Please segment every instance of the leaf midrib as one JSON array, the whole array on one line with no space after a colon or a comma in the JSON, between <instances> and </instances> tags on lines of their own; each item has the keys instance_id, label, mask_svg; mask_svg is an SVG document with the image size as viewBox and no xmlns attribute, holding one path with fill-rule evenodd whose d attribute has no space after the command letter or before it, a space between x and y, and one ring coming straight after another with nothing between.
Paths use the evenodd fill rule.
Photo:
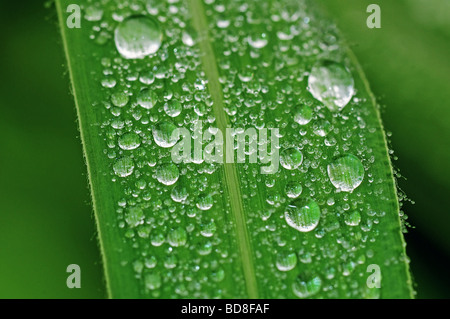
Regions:
<instances>
[{"instance_id":1,"label":"leaf midrib","mask_svg":"<svg viewBox=\"0 0 450 319\"><path fill-rule=\"evenodd\" d=\"M217 127L221 132L225 132L229 122L224 109L223 97L215 55L209 36L208 29L208 25L204 8L201 0L188 0L190 10L194 27L198 33L199 45L202 55L203 69L208 80L208 86L213 102L213 112L217 123ZM233 163L223 163L224 173L224 179L230 202L232 216L234 217L237 240L246 286L248 297L253 298L258 298L258 291L253 262L251 246L245 220L242 195L240 192L240 188L236 165ZM226 158L226 154L222 155Z\"/></svg>"}]
</instances>

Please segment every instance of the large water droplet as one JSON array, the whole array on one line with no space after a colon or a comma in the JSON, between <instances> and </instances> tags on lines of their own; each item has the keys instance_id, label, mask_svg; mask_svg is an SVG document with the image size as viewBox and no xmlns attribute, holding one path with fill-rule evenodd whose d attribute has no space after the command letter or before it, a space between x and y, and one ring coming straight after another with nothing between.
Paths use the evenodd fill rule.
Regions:
<instances>
[{"instance_id":1,"label":"large water droplet","mask_svg":"<svg viewBox=\"0 0 450 319\"><path fill-rule=\"evenodd\" d=\"M277 255L276 264L278 270L283 271L289 271L293 269L294 269L297 264L297 257L295 253L289 253L283 252L285 253L280 253Z\"/></svg>"},{"instance_id":2,"label":"large water droplet","mask_svg":"<svg viewBox=\"0 0 450 319\"><path fill-rule=\"evenodd\" d=\"M296 279L292 285L292 287L294 294L300 298L306 298L310 297L314 295L320 291L322 285L322 281L319 276L303 275L299 275Z\"/></svg>"},{"instance_id":3,"label":"large water droplet","mask_svg":"<svg viewBox=\"0 0 450 319\"><path fill-rule=\"evenodd\" d=\"M298 168L301 164L303 160L303 156L302 152L297 148L293 147L292 148L288 148L283 150L280 155L280 162L282 166L286 169L291 170Z\"/></svg>"},{"instance_id":4,"label":"large water droplet","mask_svg":"<svg viewBox=\"0 0 450 319\"><path fill-rule=\"evenodd\" d=\"M120 54L127 59L140 59L155 53L160 48L162 41L162 32L158 22L153 18L145 16L132 16L122 21L115 30L114 38L116 47Z\"/></svg>"},{"instance_id":5,"label":"large water droplet","mask_svg":"<svg viewBox=\"0 0 450 319\"><path fill-rule=\"evenodd\" d=\"M113 166L113 171L114 169L115 174L121 177L125 177L130 175L133 173L134 167L134 161L129 157L124 157L117 160L116 161Z\"/></svg>"},{"instance_id":6,"label":"large water droplet","mask_svg":"<svg viewBox=\"0 0 450 319\"><path fill-rule=\"evenodd\" d=\"M333 61L323 60L315 64L311 71L308 81L308 89L315 98L323 103L332 111L339 111L348 104L355 92L354 89L354 80L350 72L341 64Z\"/></svg>"},{"instance_id":7,"label":"large water droplet","mask_svg":"<svg viewBox=\"0 0 450 319\"><path fill-rule=\"evenodd\" d=\"M159 166L156 171L156 177L159 182L165 185L171 185L175 183L178 180L179 176L179 171L176 165L172 163L167 163Z\"/></svg>"},{"instance_id":8,"label":"large water droplet","mask_svg":"<svg viewBox=\"0 0 450 319\"><path fill-rule=\"evenodd\" d=\"M141 141L139 135L136 134L132 132L122 135L119 139L119 147L124 150L131 150L135 149L140 146Z\"/></svg>"},{"instance_id":9,"label":"large water droplet","mask_svg":"<svg viewBox=\"0 0 450 319\"><path fill-rule=\"evenodd\" d=\"M364 176L364 168L360 160L355 156L351 154L347 154L338 158L332 163L328 165L327 169L330 180L333 185L339 190L347 192L351 192L360 185L363 180Z\"/></svg>"},{"instance_id":10,"label":"large water droplet","mask_svg":"<svg viewBox=\"0 0 450 319\"><path fill-rule=\"evenodd\" d=\"M321 214L320 208L316 202L312 200L304 201L300 200L296 200L287 206L285 213L285 219L288 225L296 229L301 232L308 232L316 228L319 222Z\"/></svg>"},{"instance_id":11,"label":"large water droplet","mask_svg":"<svg viewBox=\"0 0 450 319\"><path fill-rule=\"evenodd\" d=\"M167 121L163 121L156 124L153 130L153 136L155 141L157 145L167 148L171 147L175 145L177 141L177 138L173 137L172 134L177 127L172 123Z\"/></svg>"}]
</instances>

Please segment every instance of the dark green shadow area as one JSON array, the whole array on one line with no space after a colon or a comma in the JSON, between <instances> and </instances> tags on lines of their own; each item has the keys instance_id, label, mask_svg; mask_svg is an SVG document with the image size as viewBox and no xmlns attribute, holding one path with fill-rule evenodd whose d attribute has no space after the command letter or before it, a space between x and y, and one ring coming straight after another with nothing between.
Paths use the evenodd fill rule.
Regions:
<instances>
[{"instance_id":1,"label":"dark green shadow area","mask_svg":"<svg viewBox=\"0 0 450 319\"><path fill-rule=\"evenodd\" d=\"M95 225L87 185L86 171L77 129L76 117L73 99L69 92L69 82L63 66L64 56L57 29L55 8L46 9L41 1L15 2L1 1L0 10L1 31L0 72L0 270L0 298L101 298L105 296L101 260L95 237ZM68 289L66 285L66 267L73 263L81 266L81 289Z\"/></svg>"}]
</instances>

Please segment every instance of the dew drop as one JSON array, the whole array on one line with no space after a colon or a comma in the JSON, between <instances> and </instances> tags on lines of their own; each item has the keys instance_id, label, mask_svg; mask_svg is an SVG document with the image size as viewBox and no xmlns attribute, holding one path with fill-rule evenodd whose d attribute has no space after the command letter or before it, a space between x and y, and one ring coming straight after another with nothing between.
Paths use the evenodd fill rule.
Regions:
<instances>
[{"instance_id":1,"label":"dew drop","mask_svg":"<svg viewBox=\"0 0 450 319\"><path fill-rule=\"evenodd\" d=\"M153 131L153 135L155 143L161 147L167 148L171 147L175 145L178 139L174 136L173 137L173 133L177 127L172 123L166 121L162 121L158 123L154 127Z\"/></svg>"},{"instance_id":2,"label":"dew drop","mask_svg":"<svg viewBox=\"0 0 450 319\"><path fill-rule=\"evenodd\" d=\"M297 258L296 254L291 252L292 253L283 252L285 253L278 253L276 261L276 265L279 271L290 271L290 270L294 269L297 264Z\"/></svg>"},{"instance_id":3,"label":"dew drop","mask_svg":"<svg viewBox=\"0 0 450 319\"><path fill-rule=\"evenodd\" d=\"M162 32L158 22L153 18L145 16L131 16L121 22L115 30L114 38L116 47L119 53L126 59L141 59L156 52L160 48L162 41Z\"/></svg>"},{"instance_id":4,"label":"dew drop","mask_svg":"<svg viewBox=\"0 0 450 319\"><path fill-rule=\"evenodd\" d=\"M341 64L333 61L323 60L315 64L311 71L308 80L308 90L315 98L325 104L333 112L339 111L347 105L355 93L354 86L354 80L349 70Z\"/></svg>"},{"instance_id":5,"label":"dew drop","mask_svg":"<svg viewBox=\"0 0 450 319\"><path fill-rule=\"evenodd\" d=\"M302 192L302 186L299 182L293 181L291 181L286 184L285 189L286 195L290 198L296 198L300 196Z\"/></svg>"},{"instance_id":6,"label":"dew drop","mask_svg":"<svg viewBox=\"0 0 450 319\"><path fill-rule=\"evenodd\" d=\"M215 233L217 229L217 227L214 221L212 221L210 222L201 226L201 230L200 232L202 236L207 237L212 237Z\"/></svg>"},{"instance_id":7,"label":"dew drop","mask_svg":"<svg viewBox=\"0 0 450 319\"><path fill-rule=\"evenodd\" d=\"M158 100L158 97L156 93L152 90L145 88L138 93L137 101L140 106L146 109L150 109L154 107Z\"/></svg>"},{"instance_id":8,"label":"dew drop","mask_svg":"<svg viewBox=\"0 0 450 319\"><path fill-rule=\"evenodd\" d=\"M285 219L288 225L296 229L301 232L308 232L316 228L319 222L321 214L320 208L316 202L312 200L304 201L300 200L296 200L288 205L285 212Z\"/></svg>"},{"instance_id":9,"label":"dew drop","mask_svg":"<svg viewBox=\"0 0 450 319\"><path fill-rule=\"evenodd\" d=\"M171 194L171 198L176 202L183 202L188 196L188 191L186 187L181 184L178 184L172 189Z\"/></svg>"},{"instance_id":10,"label":"dew drop","mask_svg":"<svg viewBox=\"0 0 450 319\"><path fill-rule=\"evenodd\" d=\"M303 160L303 156L302 152L297 148L293 147L292 148L288 148L283 150L280 155L280 162L282 166L286 169L291 170L298 168L301 164Z\"/></svg>"},{"instance_id":11,"label":"dew drop","mask_svg":"<svg viewBox=\"0 0 450 319\"><path fill-rule=\"evenodd\" d=\"M213 206L214 200L213 202L213 197L209 194L200 194L197 198L196 206L201 210L208 210Z\"/></svg>"},{"instance_id":12,"label":"dew drop","mask_svg":"<svg viewBox=\"0 0 450 319\"><path fill-rule=\"evenodd\" d=\"M140 146L141 142L139 135L136 134L132 132L124 134L120 137L118 143L119 143L119 147L124 150L132 150L137 148Z\"/></svg>"},{"instance_id":13,"label":"dew drop","mask_svg":"<svg viewBox=\"0 0 450 319\"><path fill-rule=\"evenodd\" d=\"M332 184L338 189L342 191L348 192L352 192L356 188L362 183L364 176L364 168L360 160L355 156L351 154L347 154L338 158L332 163L328 165L327 170L329 178Z\"/></svg>"},{"instance_id":14,"label":"dew drop","mask_svg":"<svg viewBox=\"0 0 450 319\"><path fill-rule=\"evenodd\" d=\"M170 245L174 247L184 246L186 244L187 240L187 234L186 230L180 227L180 228L173 229L168 235L168 236L167 240Z\"/></svg>"},{"instance_id":15,"label":"dew drop","mask_svg":"<svg viewBox=\"0 0 450 319\"><path fill-rule=\"evenodd\" d=\"M177 166L175 164L171 163L167 163L159 166L156 171L156 177L159 182L165 185L171 185L175 183L178 180L179 176L179 170Z\"/></svg>"},{"instance_id":16,"label":"dew drop","mask_svg":"<svg viewBox=\"0 0 450 319\"><path fill-rule=\"evenodd\" d=\"M128 103L129 99L128 95L122 92L120 92L111 95L111 100L112 104L118 107L122 107L126 105Z\"/></svg>"},{"instance_id":17,"label":"dew drop","mask_svg":"<svg viewBox=\"0 0 450 319\"><path fill-rule=\"evenodd\" d=\"M128 176L132 174L134 170L134 161L129 157L124 157L119 159L114 163L113 168L114 171L117 176L124 177Z\"/></svg>"},{"instance_id":18,"label":"dew drop","mask_svg":"<svg viewBox=\"0 0 450 319\"><path fill-rule=\"evenodd\" d=\"M346 214L344 220L345 220L345 224L349 226L357 226L359 225L361 220L361 216L359 212L358 211L354 211Z\"/></svg>"},{"instance_id":19,"label":"dew drop","mask_svg":"<svg viewBox=\"0 0 450 319\"><path fill-rule=\"evenodd\" d=\"M160 288L161 286L161 278L159 274L147 274L144 279L146 288L150 290L154 290Z\"/></svg>"},{"instance_id":20,"label":"dew drop","mask_svg":"<svg viewBox=\"0 0 450 319\"><path fill-rule=\"evenodd\" d=\"M300 298L306 298L310 297L314 295L320 291L322 285L322 281L319 276L303 275L299 275L296 279L292 285L292 287L294 294Z\"/></svg>"},{"instance_id":21,"label":"dew drop","mask_svg":"<svg viewBox=\"0 0 450 319\"><path fill-rule=\"evenodd\" d=\"M182 106L180 102L177 100L174 99L170 101L164 106L164 110L167 115L171 117L176 117L180 114L182 110Z\"/></svg>"},{"instance_id":22,"label":"dew drop","mask_svg":"<svg viewBox=\"0 0 450 319\"><path fill-rule=\"evenodd\" d=\"M126 214L125 216L125 220L130 227L135 227L143 223L144 219L144 213L142 209L138 207L132 207L128 209Z\"/></svg>"},{"instance_id":23,"label":"dew drop","mask_svg":"<svg viewBox=\"0 0 450 319\"><path fill-rule=\"evenodd\" d=\"M305 105L299 105L295 107L294 112L294 121L301 125L305 125L309 123L311 121L313 114L312 110L309 106Z\"/></svg>"}]
</instances>

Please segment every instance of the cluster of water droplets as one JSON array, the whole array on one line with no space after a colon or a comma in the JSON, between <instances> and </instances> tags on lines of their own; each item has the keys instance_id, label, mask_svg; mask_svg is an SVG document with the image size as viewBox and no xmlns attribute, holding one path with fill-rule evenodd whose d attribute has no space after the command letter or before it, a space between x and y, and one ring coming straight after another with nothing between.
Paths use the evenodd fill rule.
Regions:
<instances>
[{"instance_id":1,"label":"cluster of water droplets","mask_svg":"<svg viewBox=\"0 0 450 319\"><path fill-rule=\"evenodd\" d=\"M289 0L280 2L204 0L204 5L218 70L225 111L231 125L236 128L279 128L279 170L274 174L260 174L261 162L236 165L241 186L249 236L253 246L258 287L269 296L307 298L319 294L328 297L342 296L344 291L351 297L378 296L364 285L365 267L375 255L368 247L379 237L377 225L385 214L384 208L366 199L365 194L389 200L383 192L383 177L376 177L371 168L377 156L365 141L368 135L380 134L375 122L366 123L371 107L366 94L356 91L354 73L339 43L334 27L322 24L305 6L304 1ZM111 2L104 0L101 6L94 2L84 9L84 18L92 24L91 40L109 52L99 59L102 74L96 74L100 86L108 98L92 103L101 118L100 128L106 145L104 153L111 163L111 171L98 174L109 174L121 198L116 204L117 225L123 233L127 245L136 249L135 260L123 259L122 266L132 270L142 284L142 292L152 297L245 297L245 283L239 263L239 250L219 165L193 159L191 163L173 163L169 150L179 141L171 135L177 127L186 127L193 133L195 124L201 119L206 127L216 127L212 99L201 61L199 35L193 28L192 15L185 0L157 1L126 1L113 11L102 11ZM390 264L402 262L399 257L385 262Z\"/></svg>"},{"instance_id":2,"label":"cluster of water droplets","mask_svg":"<svg viewBox=\"0 0 450 319\"><path fill-rule=\"evenodd\" d=\"M218 64L226 111L231 123L238 127L280 128L280 168L275 175L258 175L261 164L245 164L237 167L243 189L247 190L244 200L244 209L248 214L248 228L255 250L257 277L262 292L266 288L276 296L308 298L321 292L321 296L336 297L346 293L348 297L377 297L379 292L367 288L364 282L366 267L374 259L373 251L367 248L380 236L377 227L388 208L366 198L375 194L388 201L387 194L383 194L383 177L375 177L371 167L376 158L366 140L367 136L379 134L376 122L365 123L372 107L368 93L356 91L355 71L340 46L337 33L333 26L321 22L303 1L283 1L279 3L269 3L258 1L232 1L209 0L205 3ZM388 262L402 263L403 255ZM273 267L268 269L266 259L273 259ZM282 283L279 287L272 286L274 281Z\"/></svg>"},{"instance_id":3,"label":"cluster of water droplets","mask_svg":"<svg viewBox=\"0 0 450 319\"><path fill-rule=\"evenodd\" d=\"M92 23L91 40L109 53L99 59L101 73L97 74L99 86L107 98L93 103L93 107L99 113L101 132L106 144L104 154L111 164L111 172L100 172L110 175L120 197L116 207L117 225L123 233L126 246L135 248L134 260L124 258L121 264L126 269L130 269L141 284L142 293L152 297L190 297L207 298L229 296L244 296L245 285L236 268L237 249L228 214L228 205L223 199L223 191L216 165L200 162L175 164L171 158L171 149L179 141L171 136L176 128L183 127L192 130L195 124L201 119L205 125L213 126L215 120L211 112L212 101L206 85L207 81L200 65L200 52L185 1L126 1L112 11L106 11L115 3L105 0L101 4L93 2L84 8L84 18ZM222 288L216 284L226 278L228 283Z\"/></svg>"}]
</instances>

